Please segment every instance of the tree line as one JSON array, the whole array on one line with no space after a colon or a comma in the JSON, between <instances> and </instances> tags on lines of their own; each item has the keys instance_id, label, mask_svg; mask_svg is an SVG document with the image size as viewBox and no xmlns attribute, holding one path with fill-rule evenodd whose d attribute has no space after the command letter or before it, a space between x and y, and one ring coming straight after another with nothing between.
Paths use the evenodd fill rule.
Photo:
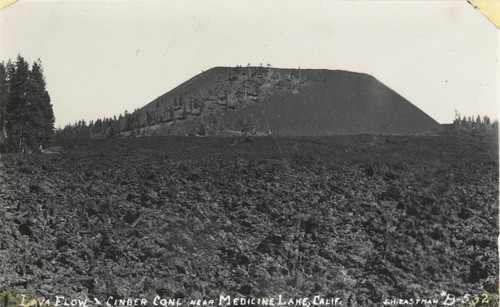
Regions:
<instances>
[{"instance_id":1,"label":"tree line","mask_svg":"<svg viewBox=\"0 0 500 307\"><path fill-rule=\"evenodd\" d=\"M463 116L457 111L455 111L455 118L453 122L453 126L456 130L469 131L479 131L477 132L486 131L498 131L498 119L492 120L487 116L483 116L477 115L477 117L469 116Z\"/></svg>"},{"instance_id":2,"label":"tree line","mask_svg":"<svg viewBox=\"0 0 500 307\"><path fill-rule=\"evenodd\" d=\"M24 153L31 150L35 150L49 145L54 134L54 125L55 119L51 103L50 96L46 89L46 83L42 65L40 58L30 66L26 60L19 54L15 62L13 62L9 59L7 63L1 62L0 65L0 150L4 152L15 152Z\"/></svg>"},{"instance_id":3,"label":"tree line","mask_svg":"<svg viewBox=\"0 0 500 307\"><path fill-rule=\"evenodd\" d=\"M100 118L96 120L92 120L88 122L81 120L67 124L64 128L55 130L56 139L61 140L70 139L104 137L109 138L119 136L138 136L144 134L149 127L156 124L161 123L171 122L175 124L177 120L184 120L188 118L188 115L199 116L203 111L204 104L202 98L194 95L186 98L187 92L176 95L166 109L163 105L167 104L165 100L159 97L155 101L150 109L141 110L137 108L131 113L126 110L118 116ZM193 111L198 109L198 114Z\"/></svg>"},{"instance_id":4,"label":"tree line","mask_svg":"<svg viewBox=\"0 0 500 307\"><path fill-rule=\"evenodd\" d=\"M141 124L138 108L133 113L129 113L126 109L123 115L121 114L117 117L116 115L110 118L104 117L102 119L92 120L88 122L84 120L79 120L74 123L67 124L64 128L56 130L56 138L61 139L73 139L93 137L112 137L117 136L126 131L130 131L145 126L143 123L141 127ZM148 112L148 118L151 116Z\"/></svg>"}]
</instances>

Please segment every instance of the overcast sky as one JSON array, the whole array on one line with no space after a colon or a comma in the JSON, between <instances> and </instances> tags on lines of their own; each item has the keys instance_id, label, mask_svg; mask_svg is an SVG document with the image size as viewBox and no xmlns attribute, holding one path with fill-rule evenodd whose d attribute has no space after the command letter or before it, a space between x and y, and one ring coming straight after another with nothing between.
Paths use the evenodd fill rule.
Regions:
<instances>
[{"instance_id":1,"label":"overcast sky","mask_svg":"<svg viewBox=\"0 0 500 307\"><path fill-rule=\"evenodd\" d=\"M195 75L214 66L258 65L270 63L274 67L290 67L340 69L371 74L441 123L453 122L455 109L465 115L486 115L499 118L498 56L500 32L466 1L176 1L38 1L22 0L0 11L0 60L15 59L18 53L31 63L41 58L56 118L56 127L82 119L87 121L115 115L141 107Z\"/></svg>"}]
</instances>

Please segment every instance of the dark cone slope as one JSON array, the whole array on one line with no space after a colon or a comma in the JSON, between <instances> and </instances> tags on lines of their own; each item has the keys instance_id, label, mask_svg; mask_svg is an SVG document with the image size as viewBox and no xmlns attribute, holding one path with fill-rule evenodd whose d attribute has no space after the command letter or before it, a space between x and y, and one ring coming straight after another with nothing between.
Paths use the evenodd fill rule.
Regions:
<instances>
[{"instance_id":1,"label":"dark cone slope","mask_svg":"<svg viewBox=\"0 0 500 307\"><path fill-rule=\"evenodd\" d=\"M198 75L159 97L138 111L135 117L138 123L135 127L126 127L124 119L122 125L123 131L129 131L134 135L222 135L246 133L298 136L318 136L352 134L371 134L400 135L421 134L437 129L440 125L425 113L400 95L370 75L339 70L295 69L284 69L261 67L216 67Z\"/></svg>"}]
</instances>

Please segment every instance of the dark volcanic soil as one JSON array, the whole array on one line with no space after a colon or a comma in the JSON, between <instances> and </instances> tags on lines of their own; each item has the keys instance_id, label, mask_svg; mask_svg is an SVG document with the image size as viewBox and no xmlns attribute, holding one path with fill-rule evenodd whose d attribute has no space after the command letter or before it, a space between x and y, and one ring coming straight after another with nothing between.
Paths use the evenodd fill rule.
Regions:
<instances>
[{"instance_id":1,"label":"dark volcanic soil","mask_svg":"<svg viewBox=\"0 0 500 307\"><path fill-rule=\"evenodd\" d=\"M213 299L218 304L219 296L275 298L337 298L346 306L381 306L385 300L408 299L438 299L440 305L447 299L487 295L491 305L497 302L491 293L498 289L498 167L497 136L359 137L305 138L256 138L251 142L235 138L154 138L88 141L79 143L65 153L48 155L2 155L0 178L0 283L25 294L55 303L55 296L92 301L122 298L145 298L151 306L155 297L180 299L185 306L194 298ZM20 297L4 291L0 296L0 305L18 306Z\"/></svg>"}]
</instances>

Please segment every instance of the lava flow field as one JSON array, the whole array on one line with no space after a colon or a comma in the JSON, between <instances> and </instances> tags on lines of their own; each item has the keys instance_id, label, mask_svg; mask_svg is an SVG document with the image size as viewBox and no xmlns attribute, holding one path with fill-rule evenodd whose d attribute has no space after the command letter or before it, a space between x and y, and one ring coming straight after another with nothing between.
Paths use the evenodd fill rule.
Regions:
<instances>
[{"instance_id":1,"label":"lava flow field","mask_svg":"<svg viewBox=\"0 0 500 307\"><path fill-rule=\"evenodd\" d=\"M373 306L418 304L422 305L485 306L498 304L498 135L384 136L350 136L302 138L282 137L231 138L171 137L126 139L80 140L56 154L2 154L0 171L0 305L15 306L42 305L61 306L65 304L145 306L196 305L314 305Z\"/></svg>"}]
</instances>

